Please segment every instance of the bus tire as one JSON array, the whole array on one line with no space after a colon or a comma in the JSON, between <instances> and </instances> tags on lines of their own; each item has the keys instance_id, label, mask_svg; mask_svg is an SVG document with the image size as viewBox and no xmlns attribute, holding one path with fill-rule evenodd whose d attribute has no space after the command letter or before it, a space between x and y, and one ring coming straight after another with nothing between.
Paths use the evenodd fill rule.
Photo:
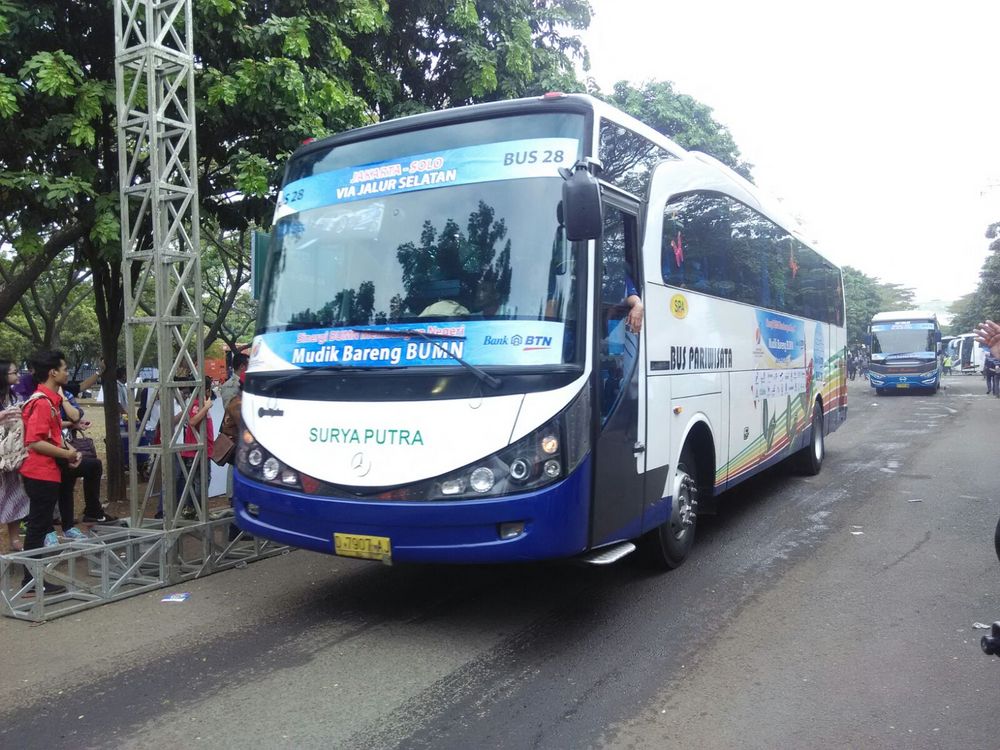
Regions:
<instances>
[{"instance_id":1,"label":"bus tire","mask_svg":"<svg viewBox=\"0 0 1000 750\"><path fill-rule=\"evenodd\" d=\"M671 505L671 517L664 523L646 533L638 542L642 560L652 567L663 570L669 570L679 567L687 557L693 545L697 523L698 498L700 493L696 479L697 469L693 454L688 447L682 453L674 475Z\"/></svg>"},{"instance_id":2,"label":"bus tire","mask_svg":"<svg viewBox=\"0 0 1000 750\"><path fill-rule=\"evenodd\" d=\"M995 544L995 550L999 561L1000 559L1000 521L998 521L995 532L994 542Z\"/></svg>"},{"instance_id":3,"label":"bus tire","mask_svg":"<svg viewBox=\"0 0 1000 750\"><path fill-rule=\"evenodd\" d=\"M801 473L808 476L815 476L820 472L825 454L825 444L823 430L823 413L821 405L817 400L814 405L808 445L799 451L797 458L798 468Z\"/></svg>"}]
</instances>

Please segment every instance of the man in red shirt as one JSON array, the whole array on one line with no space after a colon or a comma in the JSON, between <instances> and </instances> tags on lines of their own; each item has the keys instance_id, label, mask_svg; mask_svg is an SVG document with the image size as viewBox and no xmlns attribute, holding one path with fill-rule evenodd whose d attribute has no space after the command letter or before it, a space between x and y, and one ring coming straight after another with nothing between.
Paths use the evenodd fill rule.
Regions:
<instances>
[{"instance_id":1,"label":"man in red shirt","mask_svg":"<svg viewBox=\"0 0 1000 750\"><path fill-rule=\"evenodd\" d=\"M59 389L68 383L69 375L64 356L61 351L39 351L28 361L37 389L22 409L28 455L20 469L24 488L30 500L24 550L41 548L46 533L51 526L54 508L58 502L61 480L61 470L57 460L65 460L72 468L80 463L81 455L73 447L63 447L62 442ZM44 582L44 592L51 595L65 592L65 587ZM26 585L32 580L26 568L22 585Z\"/></svg>"}]
</instances>

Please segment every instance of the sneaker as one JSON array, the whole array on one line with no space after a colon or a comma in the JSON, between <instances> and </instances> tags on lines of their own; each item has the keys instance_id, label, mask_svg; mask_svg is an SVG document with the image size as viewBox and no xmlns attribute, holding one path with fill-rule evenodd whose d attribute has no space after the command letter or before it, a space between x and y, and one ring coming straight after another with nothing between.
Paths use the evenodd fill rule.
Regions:
<instances>
[{"instance_id":1,"label":"sneaker","mask_svg":"<svg viewBox=\"0 0 1000 750\"><path fill-rule=\"evenodd\" d=\"M43 546L46 547L56 546L59 544L58 535L53 531L46 534L43 541Z\"/></svg>"},{"instance_id":2,"label":"sneaker","mask_svg":"<svg viewBox=\"0 0 1000 750\"><path fill-rule=\"evenodd\" d=\"M110 523L118 521L119 518L102 510L99 514L90 514L85 511L82 520L86 523Z\"/></svg>"},{"instance_id":3,"label":"sneaker","mask_svg":"<svg viewBox=\"0 0 1000 750\"><path fill-rule=\"evenodd\" d=\"M89 537L79 529L75 527L72 527L64 532L64 537L70 540L74 541L85 540Z\"/></svg>"},{"instance_id":4,"label":"sneaker","mask_svg":"<svg viewBox=\"0 0 1000 750\"><path fill-rule=\"evenodd\" d=\"M49 595L51 596L66 593L67 589L63 586L44 581L43 584L43 591L45 595ZM21 598L34 598L36 594L36 590L33 586L31 589L23 594ZM22 586L32 583L32 579L28 579L27 581L22 581Z\"/></svg>"}]
</instances>

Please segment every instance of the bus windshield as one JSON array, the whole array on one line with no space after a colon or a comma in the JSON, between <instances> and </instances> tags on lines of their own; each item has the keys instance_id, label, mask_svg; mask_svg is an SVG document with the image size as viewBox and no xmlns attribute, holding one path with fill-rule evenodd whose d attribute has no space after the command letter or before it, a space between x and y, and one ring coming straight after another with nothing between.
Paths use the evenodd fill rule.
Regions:
<instances>
[{"instance_id":1,"label":"bus windshield","mask_svg":"<svg viewBox=\"0 0 1000 750\"><path fill-rule=\"evenodd\" d=\"M919 321L903 321L880 324L872 324L872 355L880 354L885 355L902 354L932 353L936 351L935 325L931 322Z\"/></svg>"},{"instance_id":2,"label":"bus windshield","mask_svg":"<svg viewBox=\"0 0 1000 750\"><path fill-rule=\"evenodd\" d=\"M369 162L293 181L282 189L286 200L302 205L276 222L257 333L291 365L402 366L455 366L450 351L477 365L547 365L574 362L581 358L578 308L585 274L556 217L563 184L557 170L577 159L578 141L561 137L512 140L435 151L433 134L421 151L378 163ZM412 340L403 328L454 339L442 346ZM398 342L385 334L400 328Z\"/></svg>"}]
</instances>

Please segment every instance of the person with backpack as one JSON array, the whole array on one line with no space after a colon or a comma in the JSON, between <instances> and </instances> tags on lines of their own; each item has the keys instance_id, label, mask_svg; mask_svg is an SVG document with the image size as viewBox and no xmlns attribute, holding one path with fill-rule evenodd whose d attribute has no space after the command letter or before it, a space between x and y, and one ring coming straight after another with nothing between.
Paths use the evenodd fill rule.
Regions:
<instances>
[{"instance_id":1,"label":"person with backpack","mask_svg":"<svg viewBox=\"0 0 1000 750\"><path fill-rule=\"evenodd\" d=\"M19 470L29 501L29 508L24 546L25 550L37 549L58 541L51 529L54 508L60 500L61 471L59 460L72 468L80 464L81 456L75 448L63 446L60 410L62 399L58 391L70 380L65 358L61 351L40 351L33 355L29 363L37 388L21 409L24 426L24 443L29 452ZM69 518L63 518L64 534L70 538L84 535L72 525L72 510ZM66 587L43 581L43 592L50 595L64 593ZM27 587L33 579L26 567L21 587Z\"/></svg>"},{"instance_id":2,"label":"person with backpack","mask_svg":"<svg viewBox=\"0 0 1000 750\"><path fill-rule=\"evenodd\" d=\"M18 382L18 369L15 363L0 359L0 372L4 372L6 380L0 388L0 524L6 524L8 535L8 546L10 551L21 551L23 547L20 537L20 521L28 514L29 500L24 490L18 469L26 456L23 427L19 402L12 388Z\"/></svg>"}]
</instances>

